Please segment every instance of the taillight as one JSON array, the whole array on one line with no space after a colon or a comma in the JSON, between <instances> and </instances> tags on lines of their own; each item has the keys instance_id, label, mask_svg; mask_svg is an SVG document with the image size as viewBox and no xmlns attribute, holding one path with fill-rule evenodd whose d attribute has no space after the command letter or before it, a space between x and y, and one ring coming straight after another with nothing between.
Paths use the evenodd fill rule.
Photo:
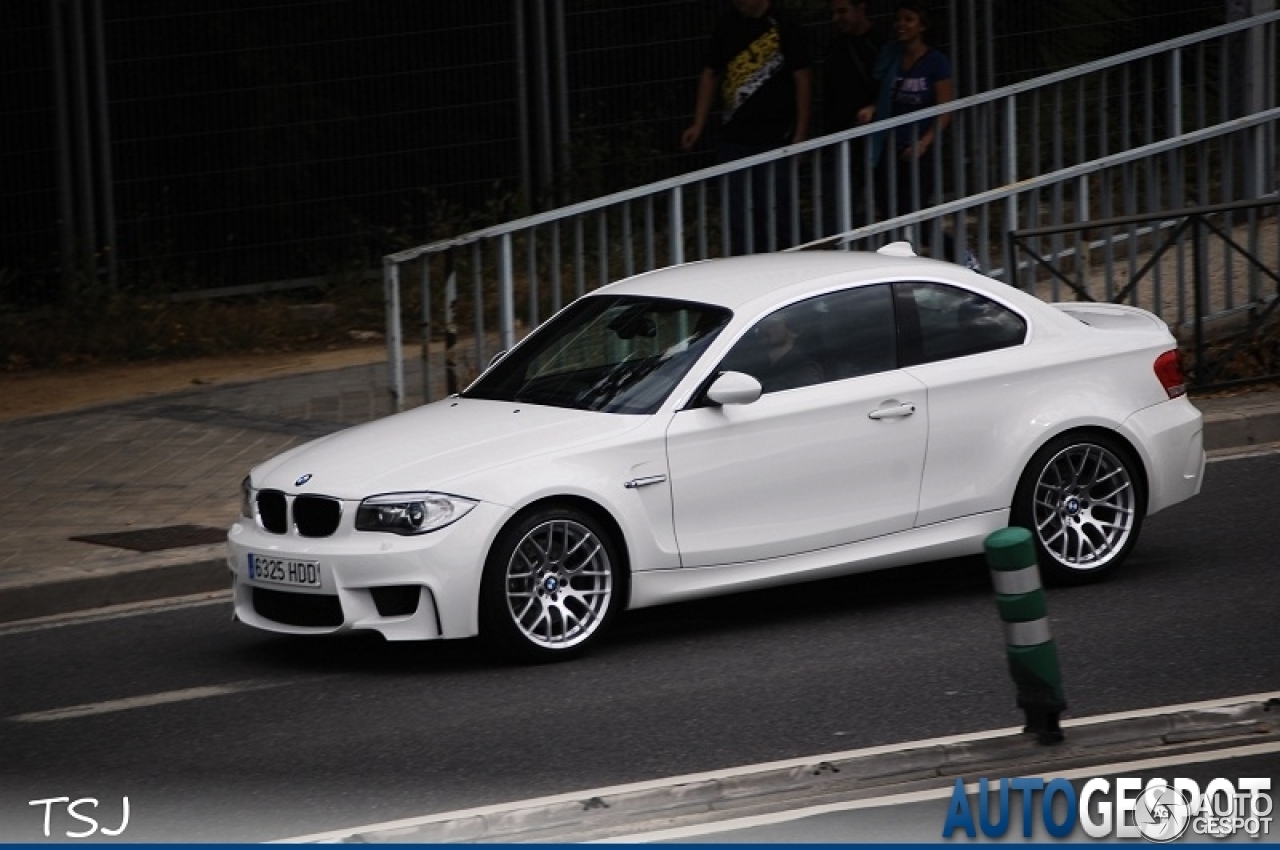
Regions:
<instances>
[{"instance_id":1,"label":"taillight","mask_svg":"<svg viewBox=\"0 0 1280 850\"><path fill-rule=\"evenodd\" d=\"M1170 399L1179 397L1186 394L1186 380L1180 363L1179 352L1175 349L1163 353L1157 358L1154 364L1155 375L1166 391Z\"/></svg>"}]
</instances>

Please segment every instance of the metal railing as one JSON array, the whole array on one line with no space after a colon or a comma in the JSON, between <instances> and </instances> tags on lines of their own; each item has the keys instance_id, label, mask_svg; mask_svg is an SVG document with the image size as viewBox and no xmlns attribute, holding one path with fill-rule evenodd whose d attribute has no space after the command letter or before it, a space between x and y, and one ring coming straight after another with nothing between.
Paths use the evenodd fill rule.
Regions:
<instances>
[{"instance_id":1,"label":"metal railing","mask_svg":"<svg viewBox=\"0 0 1280 850\"><path fill-rule=\"evenodd\" d=\"M433 366L431 340L443 331L446 390L451 391L481 369L492 352L510 347L521 333L587 290L642 270L730 253L731 215L765 222L766 250L874 248L887 239L909 238L940 247L947 241L966 251L992 276L1026 288L1031 267L997 268L993 262L1008 257L1007 235L1013 231L1119 215L1134 216L1266 195L1276 180L1276 26L1278 11L904 116L388 255L383 261L390 388L394 410L406 403L401 270L420 268L418 300L423 401L432 399L440 370ZM871 172L869 137L949 112L949 130L932 146L934 185L910 184L915 198L882 197L878 221L872 181L854 178ZM752 198L749 183L739 206L730 207L730 182L752 172L786 176L789 204L775 205L775 181L768 180L764 198ZM1079 245L1066 245L1065 232L1047 234L1054 257L1083 256ZM1136 237L1117 250L1143 251ZM470 353L455 344L469 335Z\"/></svg>"},{"instance_id":2,"label":"metal railing","mask_svg":"<svg viewBox=\"0 0 1280 850\"><path fill-rule=\"evenodd\" d=\"M1176 290L1176 312L1184 317L1189 306L1192 319L1174 327L1190 337L1191 361L1189 384L1199 389L1274 379L1276 374L1252 374L1245 378L1230 373L1236 359L1267 324L1280 302L1280 246L1277 241L1280 200L1269 199L1191 208L1155 215L1128 216L1069 225L1021 230L1009 234L1010 265L1017 263L1016 255L1025 255L1057 285L1065 286L1079 301L1137 302L1144 286L1157 292L1160 269L1180 265L1190 266L1190 305L1183 289ZM1098 281L1064 273L1055 258L1042 253L1036 243L1053 236L1070 236L1088 251L1104 250L1120 239L1136 241L1145 237L1152 243L1139 265L1130 268L1125 285L1117 287L1113 276ZM1087 232L1106 234L1100 239L1085 241Z\"/></svg>"}]
</instances>

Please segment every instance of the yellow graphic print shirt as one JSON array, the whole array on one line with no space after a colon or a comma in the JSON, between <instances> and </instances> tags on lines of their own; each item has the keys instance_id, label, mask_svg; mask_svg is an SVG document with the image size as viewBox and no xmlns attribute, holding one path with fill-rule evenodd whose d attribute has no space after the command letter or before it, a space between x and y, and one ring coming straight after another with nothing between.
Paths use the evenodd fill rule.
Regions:
<instances>
[{"instance_id":1,"label":"yellow graphic print shirt","mask_svg":"<svg viewBox=\"0 0 1280 850\"><path fill-rule=\"evenodd\" d=\"M778 24L771 18L769 28L744 49L729 61L722 83L722 93L723 105L722 120L726 123L730 121L737 109L772 78L783 69L784 61Z\"/></svg>"}]
</instances>

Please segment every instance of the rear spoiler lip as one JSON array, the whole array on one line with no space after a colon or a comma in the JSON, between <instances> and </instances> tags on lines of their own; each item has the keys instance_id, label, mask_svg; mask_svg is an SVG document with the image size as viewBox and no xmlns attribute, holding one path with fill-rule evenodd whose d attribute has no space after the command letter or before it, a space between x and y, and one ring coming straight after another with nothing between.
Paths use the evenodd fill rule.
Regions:
<instances>
[{"instance_id":1,"label":"rear spoiler lip","mask_svg":"<svg viewBox=\"0 0 1280 850\"><path fill-rule=\"evenodd\" d=\"M1147 310L1129 305L1093 302L1054 302L1051 306L1091 327L1103 330L1141 330L1145 325L1146 329L1169 331L1169 327L1163 319Z\"/></svg>"}]
</instances>

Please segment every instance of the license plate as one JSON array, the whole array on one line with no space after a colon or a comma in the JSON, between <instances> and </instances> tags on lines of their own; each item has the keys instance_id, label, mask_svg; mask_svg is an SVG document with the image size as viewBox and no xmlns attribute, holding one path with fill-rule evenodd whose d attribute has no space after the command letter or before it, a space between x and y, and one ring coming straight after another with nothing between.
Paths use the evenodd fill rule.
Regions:
<instances>
[{"instance_id":1,"label":"license plate","mask_svg":"<svg viewBox=\"0 0 1280 850\"><path fill-rule=\"evenodd\" d=\"M248 554L248 578L253 581L298 587L321 588L321 575L319 562L288 559L254 554Z\"/></svg>"}]
</instances>

